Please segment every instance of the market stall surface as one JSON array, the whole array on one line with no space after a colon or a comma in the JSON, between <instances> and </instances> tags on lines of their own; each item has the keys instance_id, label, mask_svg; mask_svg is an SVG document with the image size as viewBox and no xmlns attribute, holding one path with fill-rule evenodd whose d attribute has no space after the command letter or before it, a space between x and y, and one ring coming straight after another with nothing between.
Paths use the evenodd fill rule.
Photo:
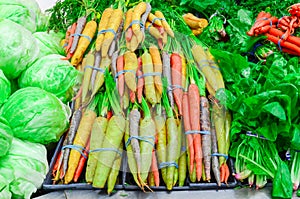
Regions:
<instances>
[{"instance_id":1,"label":"market stall surface","mask_svg":"<svg viewBox=\"0 0 300 199\"><path fill-rule=\"evenodd\" d=\"M226 198L235 199L247 198L256 199L267 199L271 198L271 187L265 187L264 189L258 190L247 188L224 190L214 191L216 190L201 190L181 191L177 191L169 192L161 191L150 193L144 193L141 191L123 191L123 190L115 192L113 195L109 196L104 191L94 190L69 190L53 192L45 194L34 199L79 199L83 198L96 199L100 198L121 199L156 199L160 198L165 199L182 199L187 197L187 195L189 199L199 198L212 199L228 199ZM292 197L296 199L296 196Z\"/></svg>"}]
</instances>

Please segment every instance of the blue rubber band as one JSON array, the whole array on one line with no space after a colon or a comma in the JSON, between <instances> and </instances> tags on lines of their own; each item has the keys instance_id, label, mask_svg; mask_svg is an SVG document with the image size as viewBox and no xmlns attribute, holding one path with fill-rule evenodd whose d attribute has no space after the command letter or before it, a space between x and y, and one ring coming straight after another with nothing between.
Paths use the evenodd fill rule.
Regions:
<instances>
[{"instance_id":1,"label":"blue rubber band","mask_svg":"<svg viewBox=\"0 0 300 199\"><path fill-rule=\"evenodd\" d=\"M89 65L88 65L83 68L85 69L86 68L90 68L98 71L104 74L105 72L105 70L101 68L94 67Z\"/></svg>"},{"instance_id":2,"label":"blue rubber band","mask_svg":"<svg viewBox=\"0 0 300 199\"><path fill-rule=\"evenodd\" d=\"M150 27L151 27L154 25L150 24L147 29L148 31L149 33L150 31Z\"/></svg>"},{"instance_id":3,"label":"blue rubber band","mask_svg":"<svg viewBox=\"0 0 300 199\"><path fill-rule=\"evenodd\" d=\"M115 80L116 79L121 75L126 73L127 72L131 72L135 74L136 74L135 70L122 70L118 72L117 72L115 76Z\"/></svg>"},{"instance_id":4,"label":"blue rubber band","mask_svg":"<svg viewBox=\"0 0 300 199\"><path fill-rule=\"evenodd\" d=\"M291 149L288 149L285 154L286 160L290 160L291 159L290 150Z\"/></svg>"},{"instance_id":5,"label":"blue rubber band","mask_svg":"<svg viewBox=\"0 0 300 199\"><path fill-rule=\"evenodd\" d=\"M114 148L96 148L98 149L90 150L89 153L99 152L106 151L111 151L115 152L121 156L122 156L122 153L118 150Z\"/></svg>"},{"instance_id":6,"label":"blue rubber band","mask_svg":"<svg viewBox=\"0 0 300 199\"><path fill-rule=\"evenodd\" d=\"M186 147L184 146L182 146L181 149L182 152L186 151Z\"/></svg>"},{"instance_id":7,"label":"blue rubber band","mask_svg":"<svg viewBox=\"0 0 300 199\"><path fill-rule=\"evenodd\" d=\"M92 39L88 36L86 35L76 33L71 35L72 36L79 36L83 37L87 39L91 42Z\"/></svg>"},{"instance_id":8,"label":"blue rubber band","mask_svg":"<svg viewBox=\"0 0 300 199\"><path fill-rule=\"evenodd\" d=\"M63 46L63 48L68 46L68 43L65 43Z\"/></svg>"},{"instance_id":9,"label":"blue rubber band","mask_svg":"<svg viewBox=\"0 0 300 199\"><path fill-rule=\"evenodd\" d=\"M87 156L83 153L85 152L82 152L87 150L83 147L78 145L66 145L64 146L63 146L61 150L63 150L67 148L73 149L78 151L78 153L79 151L81 155L86 159L87 159Z\"/></svg>"},{"instance_id":10,"label":"blue rubber band","mask_svg":"<svg viewBox=\"0 0 300 199\"><path fill-rule=\"evenodd\" d=\"M228 155L219 153L214 153L210 155L213 156L219 156L223 157L227 160L228 159Z\"/></svg>"},{"instance_id":11,"label":"blue rubber band","mask_svg":"<svg viewBox=\"0 0 300 199\"><path fill-rule=\"evenodd\" d=\"M144 73L143 75L136 77L139 78L150 76L160 76L163 74L159 72L153 72L151 73Z\"/></svg>"},{"instance_id":12,"label":"blue rubber band","mask_svg":"<svg viewBox=\"0 0 300 199\"><path fill-rule=\"evenodd\" d=\"M155 24L153 23L157 20L167 21L166 20L165 18L161 18L155 17L151 22L151 24Z\"/></svg>"},{"instance_id":13,"label":"blue rubber band","mask_svg":"<svg viewBox=\"0 0 300 199\"><path fill-rule=\"evenodd\" d=\"M210 131L205 131L193 130L189 130L191 131L186 131L185 133L186 135L191 134L199 134L206 135L210 135Z\"/></svg>"},{"instance_id":14,"label":"blue rubber band","mask_svg":"<svg viewBox=\"0 0 300 199\"><path fill-rule=\"evenodd\" d=\"M169 86L168 87L167 92L170 92L176 89L180 89L184 90L184 88L180 85L171 85Z\"/></svg>"},{"instance_id":15,"label":"blue rubber band","mask_svg":"<svg viewBox=\"0 0 300 199\"><path fill-rule=\"evenodd\" d=\"M158 169L162 169L162 168L174 166L178 169L178 164L175 162L163 162L161 163L160 163L158 167L160 168Z\"/></svg>"},{"instance_id":16,"label":"blue rubber band","mask_svg":"<svg viewBox=\"0 0 300 199\"><path fill-rule=\"evenodd\" d=\"M247 131L246 134L247 136L261 138L259 139L269 140L265 137L251 132L252 131Z\"/></svg>"},{"instance_id":17,"label":"blue rubber band","mask_svg":"<svg viewBox=\"0 0 300 199\"><path fill-rule=\"evenodd\" d=\"M150 144L154 147L154 145L155 137L153 136L130 136L126 143L125 144L126 149L130 143L132 139L136 139L142 141L148 142ZM153 143L150 141L146 139L152 139L153 141Z\"/></svg>"},{"instance_id":18,"label":"blue rubber band","mask_svg":"<svg viewBox=\"0 0 300 199\"><path fill-rule=\"evenodd\" d=\"M129 25L126 30L126 31L134 24L139 24L141 28L142 27L144 26L142 22L143 21L137 20L133 20Z\"/></svg>"},{"instance_id":19,"label":"blue rubber band","mask_svg":"<svg viewBox=\"0 0 300 199\"><path fill-rule=\"evenodd\" d=\"M280 52L281 50L282 52L282 48L280 44L282 39L279 39L277 44L278 44Z\"/></svg>"},{"instance_id":20,"label":"blue rubber band","mask_svg":"<svg viewBox=\"0 0 300 199\"><path fill-rule=\"evenodd\" d=\"M105 29L100 31L96 34L98 35L108 32L110 32L114 34L114 37L116 37L117 33L112 29Z\"/></svg>"}]
</instances>

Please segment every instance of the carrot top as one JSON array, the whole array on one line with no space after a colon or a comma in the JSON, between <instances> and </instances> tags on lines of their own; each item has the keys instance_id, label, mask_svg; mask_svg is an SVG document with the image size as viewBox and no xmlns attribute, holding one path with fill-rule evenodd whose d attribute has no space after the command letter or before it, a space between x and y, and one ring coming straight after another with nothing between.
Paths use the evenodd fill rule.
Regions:
<instances>
[{"instance_id":1,"label":"carrot top","mask_svg":"<svg viewBox=\"0 0 300 199\"><path fill-rule=\"evenodd\" d=\"M150 117L151 117L151 112L146 101L144 97L142 97L142 104L141 102L143 113L144 111L144 116L145 118Z\"/></svg>"},{"instance_id":2,"label":"carrot top","mask_svg":"<svg viewBox=\"0 0 300 199\"><path fill-rule=\"evenodd\" d=\"M106 69L105 74L105 85L107 94L111 107L116 115L119 115L123 113L119 102L120 101L119 99L120 97L116 87L116 84L113 77L112 76L108 71L108 69Z\"/></svg>"},{"instance_id":3,"label":"carrot top","mask_svg":"<svg viewBox=\"0 0 300 199\"><path fill-rule=\"evenodd\" d=\"M105 92L103 93L102 94L101 100L98 104L98 110L99 116L106 117L109 107L109 103L108 96L106 92Z\"/></svg>"},{"instance_id":4,"label":"carrot top","mask_svg":"<svg viewBox=\"0 0 300 199\"><path fill-rule=\"evenodd\" d=\"M170 105L167 94L168 90L167 92L167 82L166 78L163 78L162 81L163 81L163 85L164 89L163 90L162 97L163 105L166 111L167 117L170 118L174 117L173 111L171 106Z\"/></svg>"}]
</instances>

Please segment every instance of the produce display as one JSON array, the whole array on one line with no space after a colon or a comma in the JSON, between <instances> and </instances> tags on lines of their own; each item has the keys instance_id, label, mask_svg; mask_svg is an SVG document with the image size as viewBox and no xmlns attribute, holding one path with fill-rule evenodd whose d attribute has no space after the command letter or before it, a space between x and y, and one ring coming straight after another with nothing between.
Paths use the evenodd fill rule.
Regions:
<instances>
[{"instance_id":1,"label":"produce display","mask_svg":"<svg viewBox=\"0 0 300 199\"><path fill-rule=\"evenodd\" d=\"M97 1L87 1L57 0L56 4L44 14L34 0L0 0L0 43L2 47L0 51L0 142L2 147L0 151L0 198L30 198L32 194L42 187L46 174L51 178L51 186L86 184L92 188L103 189L112 195L116 185L133 186L142 191L190 189L192 185L203 188L206 184L214 188L232 188L231 181L235 182L234 186L262 188L271 182L273 198L292 198L295 190L299 192L300 172L300 160L299 91L300 87L299 50L299 19L300 5L287 0L278 5L270 2L240 1L189 1L183 0L153 1L113 0L101 2ZM47 145L60 140L50 166L47 159Z\"/></svg>"}]
</instances>

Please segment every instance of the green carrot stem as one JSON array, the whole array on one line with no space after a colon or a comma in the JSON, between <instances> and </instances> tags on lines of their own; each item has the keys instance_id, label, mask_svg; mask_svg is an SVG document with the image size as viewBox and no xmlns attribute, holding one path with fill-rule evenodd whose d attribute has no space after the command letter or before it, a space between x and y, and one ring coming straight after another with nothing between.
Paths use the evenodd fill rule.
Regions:
<instances>
[{"instance_id":1,"label":"green carrot stem","mask_svg":"<svg viewBox=\"0 0 300 199\"><path fill-rule=\"evenodd\" d=\"M144 114L144 117L147 118L148 117L149 118L150 117L151 119L151 113L147 103L145 99L144 98L143 96L142 99L142 103L141 103Z\"/></svg>"},{"instance_id":2,"label":"green carrot stem","mask_svg":"<svg viewBox=\"0 0 300 199\"><path fill-rule=\"evenodd\" d=\"M166 111L167 117L169 118L173 118L174 116L172 109L172 107L170 105L167 94L167 80L166 78L162 78L163 86L164 89L163 90L162 95L163 105Z\"/></svg>"},{"instance_id":3,"label":"green carrot stem","mask_svg":"<svg viewBox=\"0 0 300 199\"><path fill-rule=\"evenodd\" d=\"M99 115L103 117L106 117L108 109L109 109L109 103L108 96L106 92L104 92L103 97L101 108L100 110L99 108Z\"/></svg>"},{"instance_id":4,"label":"green carrot stem","mask_svg":"<svg viewBox=\"0 0 300 199\"><path fill-rule=\"evenodd\" d=\"M116 87L116 84L112 76L108 71L108 69L106 69L105 74L105 85L109 101L113 110L115 114L119 115L122 114L122 110L120 106L119 99L119 94Z\"/></svg>"}]
</instances>

